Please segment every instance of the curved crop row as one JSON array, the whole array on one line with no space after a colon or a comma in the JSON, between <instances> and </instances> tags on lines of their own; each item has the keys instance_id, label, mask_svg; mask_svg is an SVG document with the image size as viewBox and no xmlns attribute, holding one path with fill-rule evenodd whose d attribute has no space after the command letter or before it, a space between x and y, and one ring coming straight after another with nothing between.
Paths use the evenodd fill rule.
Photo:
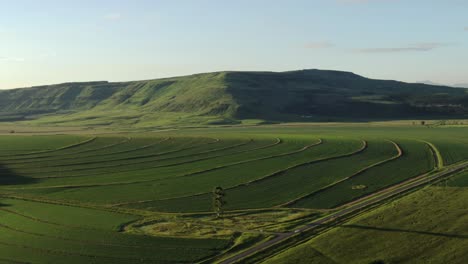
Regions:
<instances>
[{"instance_id":1,"label":"curved crop row","mask_svg":"<svg viewBox=\"0 0 468 264\"><path fill-rule=\"evenodd\" d=\"M127 138L123 139L119 137L98 137L85 143L75 147L62 149L51 153L46 153L46 155L41 155L29 156L24 158L14 159L2 159L2 162L9 165L18 165L24 164L35 163L48 159L56 157L60 157L61 158L65 156L74 155L85 153L93 152L99 150L104 149L127 142L129 139Z\"/></svg>"},{"instance_id":2,"label":"curved crop row","mask_svg":"<svg viewBox=\"0 0 468 264\"><path fill-rule=\"evenodd\" d=\"M42 261L47 262L61 260L67 257L78 263L86 259L92 262L97 261L101 263L152 263L160 261L166 261L170 263L193 262L207 257L213 254L214 250L219 250L227 246L228 240L218 239L194 239L153 237L134 235L130 235L96 229L90 229L53 223L49 220L42 220L35 217L28 217L21 213L10 213L0 210L0 227L2 235L0 239L0 253L2 257L18 261ZM112 213L96 214L97 210L14 200L6 200L13 210L28 210L28 214L42 212L43 217L53 212L56 219L62 221L66 221L70 214L82 214L87 218L92 217L95 221L85 222L89 225L105 221L119 215ZM84 223L82 219L73 219L74 223ZM24 257L17 252L28 253ZM93 214L88 216L88 212Z\"/></svg>"},{"instance_id":3,"label":"curved crop row","mask_svg":"<svg viewBox=\"0 0 468 264\"><path fill-rule=\"evenodd\" d=\"M58 186L81 186L85 184L105 184L119 182L127 183L130 181L151 181L182 176L200 172L207 170L211 170L214 166L234 164L253 158L260 159L269 156L288 152L302 148L303 144L280 143L284 141L277 141L273 143L262 140L247 148L224 155L207 160L198 161L194 164L169 163L170 166L161 167L162 164L151 165L147 168L141 165L129 166L125 167L125 169L119 168L118 172L113 168L99 172L95 171L86 173L83 175L68 175L64 178L47 178L38 183L34 186L23 188L40 188Z\"/></svg>"},{"instance_id":4,"label":"curved crop row","mask_svg":"<svg viewBox=\"0 0 468 264\"><path fill-rule=\"evenodd\" d=\"M333 208L342 204L398 183L410 178L418 176L432 170L435 166L432 152L425 142L402 140L397 142L403 152L401 157L371 168L358 175L337 184L333 188L322 191L307 197L293 204L294 207L315 208Z\"/></svg>"},{"instance_id":5,"label":"curved crop row","mask_svg":"<svg viewBox=\"0 0 468 264\"><path fill-rule=\"evenodd\" d=\"M214 153L236 148L251 143L251 140L238 142L222 141L215 142L218 144L208 144L200 145L188 148L181 152L159 153L152 156L145 155L140 157L136 156L130 156L123 158L114 159L109 157L104 157L108 159L103 161L97 160L89 161L77 160L73 163L60 163L55 165L51 165L41 169L40 174L48 174L48 177L53 177L49 175L52 173L60 172L62 175L67 172L78 172L85 171L89 173L101 169L114 168L118 171L122 171L120 167L125 167L137 165L140 169L145 168L144 164L149 164L152 168L156 162L195 156L196 155L200 155ZM33 169L31 169L32 173L27 174L32 176L35 174Z\"/></svg>"},{"instance_id":6,"label":"curved crop row","mask_svg":"<svg viewBox=\"0 0 468 264\"><path fill-rule=\"evenodd\" d=\"M59 199L83 201L92 201L100 203L118 203L128 201L138 201L152 199L161 199L184 196L199 193L211 191L212 187L220 185L226 188L264 177L264 175L269 175L288 167L304 163L310 161L313 157L317 158L348 153L352 151L360 148L361 144L360 140L344 140L328 139L325 144L321 144L311 148L304 148L299 152L292 153L285 155L243 163L221 168L217 168L201 173L193 173L176 177L159 180L150 180L145 182L108 184L97 186L87 186L70 188L65 186L59 189L42 189L35 192ZM191 186L190 189L184 188L180 188L180 186ZM252 171L250 168L256 168ZM125 188L125 192L121 191Z\"/></svg>"},{"instance_id":7,"label":"curved crop row","mask_svg":"<svg viewBox=\"0 0 468 264\"><path fill-rule=\"evenodd\" d=\"M264 178L254 182L227 189L226 194L227 203L224 209L241 209L264 208L275 206L309 193L351 175L363 167L373 163L382 161L396 154L397 152L392 144L388 142L376 141L372 141L368 144L364 144L362 148L353 152L337 156L328 157L316 160L291 168L287 169L269 177ZM163 211L179 212L202 211L210 211L210 205L211 193L207 193L202 195L149 202L142 204L137 204L131 206L133 207Z\"/></svg>"}]
</instances>

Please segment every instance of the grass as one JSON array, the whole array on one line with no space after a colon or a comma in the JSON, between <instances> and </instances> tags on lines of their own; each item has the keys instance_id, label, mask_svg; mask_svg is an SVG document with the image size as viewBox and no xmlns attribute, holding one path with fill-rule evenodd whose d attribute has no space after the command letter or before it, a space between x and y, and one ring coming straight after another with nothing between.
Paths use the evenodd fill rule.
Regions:
<instances>
[{"instance_id":1,"label":"grass","mask_svg":"<svg viewBox=\"0 0 468 264\"><path fill-rule=\"evenodd\" d=\"M119 83L97 82L69 83L0 92L0 121L19 121L23 124L84 127L89 126L133 127L144 128L159 126L190 126L272 122L283 121L379 120L393 118L436 118L451 117L466 118L466 89L418 84L410 84L392 81L373 80L347 72L311 70L288 72L217 72L154 80Z\"/></svg>"},{"instance_id":2,"label":"grass","mask_svg":"<svg viewBox=\"0 0 468 264\"><path fill-rule=\"evenodd\" d=\"M338 145L331 146L323 145L329 150L313 156L312 163L308 163L287 169L258 181L252 183L240 185L226 190L226 209L241 209L266 208L280 205L291 200L322 188L353 174L364 167L396 155L396 150L391 142L373 141L368 143L368 147L361 152L356 153L359 149L350 150L346 151L343 147ZM138 208L144 208L154 210L183 212L192 211L210 211L211 192L207 194L173 199L149 202L131 205ZM333 149L340 149L340 151L333 153ZM288 192L283 192L286 188ZM327 174L322 173L326 170ZM346 154L353 154L349 156Z\"/></svg>"},{"instance_id":3,"label":"grass","mask_svg":"<svg viewBox=\"0 0 468 264\"><path fill-rule=\"evenodd\" d=\"M288 124L239 127L198 128L153 132L118 133L108 130L106 134L88 135L81 130L78 135L16 135L0 136L0 182L0 262L64 262L68 258L73 259L71 263L191 263L214 257L230 247L244 249L276 232L290 232L316 218L327 214L327 210L407 179L418 176L434 168L434 156L428 144L434 145L439 151L446 166L467 160L464 142L468 141L466 128L442 126L421 127L405 122L354 124ZM324 263L331 260L342 262L340 257L331 256L324 248L314 245L305 252L275 260L279 263L291 263L302 259ZM214 219L211 205L211 192L216 185L226 189L225 218ZM454 200L463 201L461 194L456 191L467 185L465 173L429 189L436 193L442 190L453 190ZM349 226L346 230L357 232L393 232L396 226L367 225L380 230ZM420 219L428 214L414 216L415 227L425 227L427 223ZM439 206L430 197L422 196L421 206L425 206L426 200ZM399 155L396 144L401 147L403 155ZM395 252L403 249L394 243ZM389 217L389 223L398 219Z\"/></svg>"},{"instance_id":4,"label":"grass","mask_svg":"<svg viewBox=\"0 0 468 264\"><path fill-rule=\"evenodd\" d=\"M2 237L0 239L0 253L2 248L16 248L10 252L2 252L2 257L10 258L16 256L16 252L30 249L42 254L37 257L28 253L22 261L34 261L51 260L56 261L60 256L77 257L76 262L83 261L83 257L90 259L94 258L101 263L127 262L131 263L167 261L175 263L195 261L212 255L214 250L219 250L228 245L228 239L195 239L152 237L127 234L118 232L123 223L136 220L137 216L119 214L93 209L47 204L35 202L8 199L2 201L3 205L0 209Z\"/></svg>"},{"instance_id":5,"label":"grass","mask_svg":"<svg viewBox=\"0 0 468 264\"><path fill-rule=\"evenodd\" d=\"M364 214L340 226L301 245L292 248L264 262L267 263L370 263L379 259L384 263L464 263L468 256L466 249L468 245L468 219L466 213L466 199L468 199L468 189L452 187L429 187L381 207L369 213Z\"/></svg>"},{"instance_id":6,"label":"grass","mask_svg":"<svg viewBox=\"0 0 468 264\"><path fill-rule=\"evenodd\" d=\"M0 137L0 156L5 157L13 155L20 155L33 154L37 152L53 151L62 148L69 147L84 142L89 138L81 136L59 135L54 135L50 136L18 136Z\"/></svg>"},{"instance_id":7,"label":"grass","mask_svg":"<svg viewBox=\"0 0 468 264\"><path fill-rule=\"evenodd\" d=\"M382 189L388 186L396 184L410 178L418 176L430 171L434 168L435 164L432 153L427 145L423 142L411 141L397 141L403 152L401 157L368 169L357 175L335 185L331 188L318 192L303 198L291 205L292 207L321 208L333 208L355 199Z\"/></svg>"}]
</instances>

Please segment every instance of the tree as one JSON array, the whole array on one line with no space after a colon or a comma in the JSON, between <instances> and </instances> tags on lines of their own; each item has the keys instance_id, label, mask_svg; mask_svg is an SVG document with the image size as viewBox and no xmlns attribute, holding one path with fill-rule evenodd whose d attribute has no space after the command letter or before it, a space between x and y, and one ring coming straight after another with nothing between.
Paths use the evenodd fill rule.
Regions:
<instances>
[{"instance_id":1,"label":"tree","mask_svg":"<svg viewBox=\"0 0 468 264\"><path fill-rule=\"evenodd\" d=\"M427 123L425 121L421 121L421 125L423 126Z\"/></svg>"},{"instance_id":2,"label":"tree","mask_svg":"<svg viewBox=\"0 0 468 264\"><path fill-rule=\"evenodd\" d=\"M223 208L226 203L224 199L225 195L226 196L225 192L223 188L218 186L219 187L215 187L213 191L213 209L216 214L217 219L218 218L221 218L223 214Z\"/></svg>"}]
</instances>

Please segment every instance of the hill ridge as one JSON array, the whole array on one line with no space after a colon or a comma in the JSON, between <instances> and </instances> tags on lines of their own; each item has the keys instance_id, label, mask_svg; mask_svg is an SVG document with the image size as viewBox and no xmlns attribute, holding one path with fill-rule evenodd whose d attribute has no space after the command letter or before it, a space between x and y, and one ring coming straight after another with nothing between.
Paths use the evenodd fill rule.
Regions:
<instances>
[{"instance_id":1,"label":"hill ridge","mask_svg":"<svg viewBox=\"0 0 468 264\"><path fill-rule=\"evenodd\" d=\"M384 80L369 79L351 72L311 69L283 72L255 71L222 71L141 81L119 82L98 81L84 82L71 82L0 91L0 121L26 121L30 123L104 125L139 125L143 126L185 124L214 124L237 123L247 119L254 119L258 122L267 121L322 121L450 117L455 118L465 117L468 113L468 89Z\"/></svg>"}]
</instances>

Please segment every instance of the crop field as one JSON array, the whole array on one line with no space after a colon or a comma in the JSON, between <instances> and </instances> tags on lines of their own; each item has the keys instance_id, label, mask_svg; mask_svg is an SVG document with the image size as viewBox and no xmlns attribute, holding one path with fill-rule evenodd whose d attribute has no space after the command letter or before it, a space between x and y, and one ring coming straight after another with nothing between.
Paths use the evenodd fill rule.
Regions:
<instances>
[{"instance_id":1,"label":"crop field","mask_svg":"<svg viewBox=\"0 0 468 264\"><path fill-rule=\"evenodd\" d=\"M184 129L167 131L88 134L81 132L56 135L0 135L0 262L43 263L192 263L210 259L224 252L234 252L268 238L276 232L289 230L365 196L433 172L438 169L468 160L468 129L463 127L432 128L403 125L315 125L294 124L266 126ZM390 223L407 209L395 210L417 200L420 191L407 197L393 206L388 205L358 219L380 219L378 215L390 215L384 218ZM439 198L450 188L457 192L467 186L466 174L461 174L438 186L427 188ZM216 219L213 210L213 189L219 186L225 190L224 220ZM308 257L320 258L328 244L318 237ZM378 232L372 229L348 227L339 229L354 233L350 237L357 240L359 232ZM340 236L336 240L347 240L332 230L329 236ZM329 257L339 261L341 256Z\"/></svg>"},{"instance_id":2,"label":"crop field","mask_svg":"<svg viewBox=\"0 0 468 264\"><path fill-rule=\"evenodd\" d=\"M290 249L264 262L266 264L283 263L370 263L379 261L383 263L465 263L468 256L468 219L466 202L468 198L468 173L465 172L453 177L447 184L443 182L437 185L425 188L403 198L392 202L348 222L299 246Z\"/></svg>"}]
</instances>

